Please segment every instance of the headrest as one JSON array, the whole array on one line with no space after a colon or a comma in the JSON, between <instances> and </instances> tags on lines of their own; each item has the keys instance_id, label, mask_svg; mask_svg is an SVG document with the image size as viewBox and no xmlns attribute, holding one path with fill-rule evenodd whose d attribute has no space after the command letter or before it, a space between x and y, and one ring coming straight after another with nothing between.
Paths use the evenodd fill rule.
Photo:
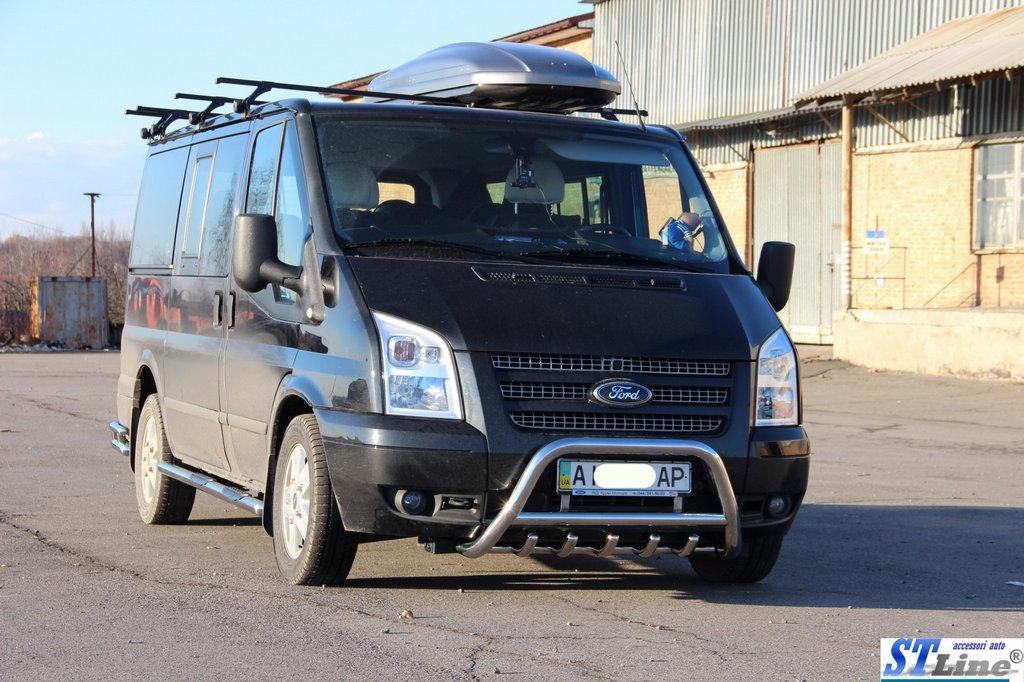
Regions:
<instances>
[{"instance_id":1,"label":"headrest","mask_svg":"<svg viewBox=\"0 0 1024 682\"><path fill-rule=\"evenodd\" d=\"M379 199L379 193L376 175L369 166L355 161L340 161L327 164L326 169L327 182L329 187L329 196L335 208L364 209L371 209L377 206Z\"/></svg>"},{"instance_id":2,"label":"headrest","mask_svg":"<svg viewBox=\"0 0 1024 682\"><path fill-rule=\"evenodd\" d=\"M518 204L556 204L563 201L565 190L565 183L563 174L558 166L548 159L542 158L531 159L529 164L533 171L533 177L536 187L515 187L516 171L514 166L507 174L504 198L506 202Z\"/></svg>"}]
</instances>

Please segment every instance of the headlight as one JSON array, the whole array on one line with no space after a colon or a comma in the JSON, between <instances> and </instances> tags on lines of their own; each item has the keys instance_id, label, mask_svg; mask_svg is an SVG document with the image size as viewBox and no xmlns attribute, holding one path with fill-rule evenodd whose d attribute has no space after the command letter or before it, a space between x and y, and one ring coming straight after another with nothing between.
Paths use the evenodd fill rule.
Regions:
<instances>
[{"instance_id":1,"label":"headlight","mask_svg":"<svg viewBox=\"0 0 1024 682\"><path fill-rule=\"evenodd\" d=\"M380 337L384 368L385 410L386 414L449 419L462 419L462 407L452 352L445 340L434 331L399 318L379 312L372 313Z\"/></svg>"},{"instance_id":2,"label":"headlight","mask_svg":"<svg viewBox=\"0 0 1024 682\"><path fill-rule=\"evenodd\" d=\"M755 396L756 405L755 418L755 426L794 425L798 424L798 412L799 406L798 393L799 387L797 362L795 352L784 330L780 328L761 346L758 357Z\"/></svg>"}]
</instances>

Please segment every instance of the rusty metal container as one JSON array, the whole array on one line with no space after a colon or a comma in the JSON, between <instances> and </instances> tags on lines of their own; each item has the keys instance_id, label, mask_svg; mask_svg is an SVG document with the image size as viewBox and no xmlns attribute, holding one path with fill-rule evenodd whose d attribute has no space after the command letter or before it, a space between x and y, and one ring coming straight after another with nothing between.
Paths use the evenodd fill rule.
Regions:
<instances>
[{"instance_id":1,"label":"rusty metal container","mask_svg":"<svg viewBox=\"0 0 1024 682\"><path fill-rule=\"evenodd\" d=\"M44 343L57 343L68 349L100 349L108 346L108 307L106 281L102 278L82 277L36 277L31 283L30 335Z\"/></svg>"}]
</instances>

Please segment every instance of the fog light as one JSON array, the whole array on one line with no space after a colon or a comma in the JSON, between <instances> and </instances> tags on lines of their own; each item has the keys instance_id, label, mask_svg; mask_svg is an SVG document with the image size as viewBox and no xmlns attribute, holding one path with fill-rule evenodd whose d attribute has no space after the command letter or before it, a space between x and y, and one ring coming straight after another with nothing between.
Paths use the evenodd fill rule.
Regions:
<instances>
[{"instance_id":1,"label":"fog light","mask_svg":"<svg viewBox=\"0 0 1024 682\"><path fill-rule=\"evenodd\" d=\"M400 499L401 510L410 515L421 515L426 511L428 504L428 497L424 492L411 490L403 493Z\"/></svg>"},{"instance_id":2,"label":"fog light","mask_svg":"<svg viewBox=\"0 0 1024 682\"><path fill-rule=\"evenodd\" d=\"M789 510L789 502L786 496L774 495L768 499L766 508L768 515L776 518L784 516Z\"/></svg>"}]
</instances>

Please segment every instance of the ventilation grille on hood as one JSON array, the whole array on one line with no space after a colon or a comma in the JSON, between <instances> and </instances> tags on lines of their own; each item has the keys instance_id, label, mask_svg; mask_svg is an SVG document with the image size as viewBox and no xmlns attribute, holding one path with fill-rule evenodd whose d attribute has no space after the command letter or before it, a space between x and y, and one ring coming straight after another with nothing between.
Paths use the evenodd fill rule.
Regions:
<instances>
[{"instance_id":1,"label":"ventilation grille on hood","mask_svg":"<svg viewBox=\"0 0 1024 682\"><path fill-rule=\"evenodd\" d=\"M684 288L683 280L677 277L655 276L632 276L597 274L572 274L541 272L530 272L518 270L486 270L474 268L474 272L483 280L515 284L537 284L583 286L675 289Z\"/></svg>"}]
</instances>

